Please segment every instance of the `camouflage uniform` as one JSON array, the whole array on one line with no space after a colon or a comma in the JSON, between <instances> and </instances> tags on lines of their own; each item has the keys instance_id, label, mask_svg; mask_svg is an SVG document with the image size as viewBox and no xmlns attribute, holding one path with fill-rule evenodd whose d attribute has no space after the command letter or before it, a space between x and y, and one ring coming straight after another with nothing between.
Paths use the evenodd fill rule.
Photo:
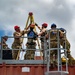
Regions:
<instances>
[{"instance_id":1,"label":"camouflage uniform","mask_svg":"<svg viewBox=\"0 0 75 75\"><path fill-rule=\"evenodd\" d=\"M48 33L50 39L49 43L50 41L50 48L57 48L58 46L58 42L57 37L58 39L57 34L58 34L57 29L51 29L53 30L49 30ZM50 55L51 63L53 63L55 61L57 61L57 49L55 50L51 50L50 53L51 57ZM53 57L54 56L56 57Z\"/></svg>"},{"instance_id":2,"label":"camouflage uniform","mask_svg":"<svg viewBox=\"0 0 75 75\"><path fill-rule=\"evenodd\" d=\"M66 37L65 32L66 31L59 30L61 31L60 38L60 45L65 49L67 49L68 58L69 57L70 51L70 44Z\"/></svg>"},{"instance_id":3,"label":"camouflage uniform","mask_svg":"<svg viewBox=\"0 0 75 75\"><path fill-rule=\"evenodd\" d=\"M67 49L67 56L69 60L68 59L68 64L71 65L73 65L74 58L71 56L70 51L70 46L71 46L65 35L66 34L62 32L62 37L59 38L61 38L60 41L61 46L65 49Z\"/></svg>"},{"instance_id":4,"label":"camouflage uniform","mask_svg":"<svg viewBox=\"0 0 75 75\"><path fill-rule=\"evenodd\" d=\"M2 44L2 49L7 49L8 47L7 43L6 45L6 40L4 38L2 41L3 46Z\"/></svg>"},{"instance_id":5,"label":"camouflage uniform","mask_svg":"<svg viewBox=\"0 0 75 75\"><path fill-rule=\"evenodd\" d=\"M26 45L28 47L26 48L31 50L28 50L27 50L25 55L24 58L24 59L29 60L34 60L35 50L32 49L36 49L36 42L34 41L33 40L34 39L28 39L28 41ZM32 40L31 43L30 40Z\"/></svg>"},{"instance_id":6,"label":"camouflage uniform","mask_svg":"<svg viewBox=\"0 0 75 75\"><path fill-rule=\"evenodd\" d=\"M43 31L42 35L41 33L41 39L40 37L41 43L42 53L44 49L44 42L46 41L43 41L47 39L44 38L47 33L46 28L43 28L41 32Z\"/></svg>"},{"instance_id":7,"label":"camouflage uniform","mask_svg":"<svg viewBox=\"0 0 75 75\"><path fill-rule=\"evenodd\" d=\"M18 34L24 35L25 31L22 31L18 32L14 32L13 36L14 34L14 41L12 45L12 49L19 49L17 50L13 50L12 55L14 60L15 58L16 60L19 50L22 49L22 39L24 38L17 37L19 38L15 38L17 33Z\"/></svg>"},{"instance_id":8,"label":"camouflage uniform","mask_svg":"<svg viewBox=\"0 0 75 75\"><path fill-rule=\"evenodd\" d=\"M8 39L8 37L6 36L4 36L2 42L2 49L6 49L7 50L3 50L2 53L2 59L12 59L12 51L7 49L10 49L6 43L6 42Z\"/></svg>"},{"instance_id":9,"label":"camouflage uniform","mask_svg":"<svg viewBox=\"0 0 75 75\"><path fill-rule=\"evenodd\" d=\"M60 43L62 47L67 49L67 53L70 52L70 44L68 40L66 39L68 38L62 38L61 40L60 38ZM65 46L65 44L66 44L66 45Z\"/></svg>"},{"instance_id":10,"label":"camouflage uniform","mask_svg":"<svg viewBox=\"0 0 75 75\"><path fill-rule=\"evenodd\" d=\"M24 58L24 59L29 60L34 60L35 51L36 47L36 36L35 38L31 37L33 38L28 38L28 40L26 44L27 48L27 49L31 49L29 50L27 50L25 55ZM37 33L34 31L35 33L35 37ZM28 33L30 30L26 33L28 34ZM33 51L33 49L34 49L34 50Z\"/></svg>"},{"instance_id":11,"label":"camouflage uniform","mask_svg":"<svg viewBox=\"0 0 75 75\"><path fill-rule=\"evenodd\" d=\"M37 35L42 37L40 38L41 42L41 45L42 53L44 53L44 50L47 49L43 46L47 44L45 43L47 43L45 38L44 38L47 33L47 29L46 29L48 25L47 23L43 23L42 26L43 27L39 27L36 23L36 26L40 29L40 33ZM45 48L46 49L44 49L44 48Z\"/></svg>"}]
</instances>

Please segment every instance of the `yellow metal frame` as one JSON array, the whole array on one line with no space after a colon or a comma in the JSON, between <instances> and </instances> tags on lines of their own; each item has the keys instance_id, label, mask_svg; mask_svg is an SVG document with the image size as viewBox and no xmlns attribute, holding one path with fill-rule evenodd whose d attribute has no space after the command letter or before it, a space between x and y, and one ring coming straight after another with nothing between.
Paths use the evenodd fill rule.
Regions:
<instances>
[{"instance_id":1,"label":"yellow metal frame","mask_svg":"<svg viewBox=\"0 0 75 75\"><path fill-rule=\"evenodd\" d=\"M33 14L31 11L32 15L28 15L28 17L25 28L24 28L25 30L28 26L28 22L30 21L30 24L35 24ZM40 49L40 44L38 39L37 37L37 41L39 49ZM16 60L18 60L18 58L20 54L20 50L19 50ZM42 54L42 52L40 50L41 59L43 59ZM36 31L36 26L34 30ZM22 41L23 43L23 39L24 39L23 37ZM23 34L23 36L24 36L24 35Z\"/></svg>"}]
</instances>

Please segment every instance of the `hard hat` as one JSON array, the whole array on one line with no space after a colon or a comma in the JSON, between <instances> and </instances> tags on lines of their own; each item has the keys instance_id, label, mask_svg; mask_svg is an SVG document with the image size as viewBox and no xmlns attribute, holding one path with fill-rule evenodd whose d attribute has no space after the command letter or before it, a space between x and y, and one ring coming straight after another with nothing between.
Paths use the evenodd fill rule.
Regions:
<instances>
[{"instance_id":1,"label":"hard hat","mask_svg":"<svg viewBox=\"0 0 75 75\"><path fill-rule=\"evenodd\" d=\"M36 26L33 24L31 24L30 27L33 28Z\"/></svg>"},{"instance_id":2,"label":"hard hat","mask_svg":"<svg viewBox=\"0 0 75 75\"><path fill-rule=\"evenodd\" d=\"M64 28L60 28L60 29L63 33L65 30Z\"/></svg>"},{"instance_id":3,"label":"hard hat","mask_svg":"<svg viewBox=\"0 0 75 75\"><path fill-rule=\"evenodd\" d=\"M52 23L54 24L51 24L51 28L55 27L56 28L57 27L56 24Z\"/></svg>"},{"instance_id":4,"label":"hard hat","mask_svg":"<svg viewBox=\"0 0 75 75\"><path fill-rule=\"evenodd\" d=\"M15 30L19 28L20 27L16 25L15 27L14 25L14 28Z\"/></svg>"},{"instance_id":5,"label":"hard hat","mask_svg":"<svg viewBox=\"0 0 75 75\"><path fill-rule=\"evenodd\" d=\"M42 25L43 27L47 27L49 25L47 23L43 23Z\"/></svg>"}]
</instances>

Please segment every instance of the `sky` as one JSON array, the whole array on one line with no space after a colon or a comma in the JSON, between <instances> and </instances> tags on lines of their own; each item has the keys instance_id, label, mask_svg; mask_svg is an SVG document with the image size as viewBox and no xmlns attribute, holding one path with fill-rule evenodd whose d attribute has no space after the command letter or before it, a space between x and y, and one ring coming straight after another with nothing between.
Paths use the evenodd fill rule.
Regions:
<instances>
[{"instance_id":1,"label":"sky","mask_svg":"<svg viewBox=\"0 0 75 75\"><path fill-rule=\"evenodd\" d=\"M70 48L72 56L75 58L75 49L74 51L75 43L75 27L74 29L75 25L74 26L75 22L75 0L0 0L0 38L5 35L12 36L14 31L14 27L15 25L19 25L21 28L22 31L25 27L28 16L29 11L30 12L33 12L34 16L34 19L36 23L37 23L40 27L42 23L46 22L48 25L48 30L53 22L54 23L56 24L58 28L62 28L61 27L66 29L67 33L66 36L67 34L67 39L68 39L71 45L71 50ZM13 42L9 42L9 43L9 45L11 45L10 43L12 43Z\"/></svg>"}]
</instances>

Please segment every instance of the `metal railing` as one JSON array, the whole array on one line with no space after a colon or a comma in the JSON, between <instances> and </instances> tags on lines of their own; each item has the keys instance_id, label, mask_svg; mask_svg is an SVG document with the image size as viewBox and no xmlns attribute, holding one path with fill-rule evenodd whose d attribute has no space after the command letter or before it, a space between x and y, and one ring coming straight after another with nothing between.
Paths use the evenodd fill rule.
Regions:
<instances>
[{"instance_id":1,"label":"metal railing","mask_svg":"<svg viewBox=\"0 0 75 75\"><path fill-rule=\"evenodd\" d=\"M66 48L66 40L64 40L65 42L65 48L61 48L60 39L61 41L60 36L60 34L59 29L55 29L57 32L56 37L57 37L56 41L57 39L57 47L52 48L54 47L51 48L51 34L50 36L51 29L47 32L49 33L49 37L48 41L49 45L49 48L45 50L45 59L47 60L45 60L47 63L47 72L46 70L45 75L67 75L68 73L68 64L67 59L67 55L66 51L67 53ZM56 57L57 61L57 69L53 71L51 71L51 68L54 66L51 66L51 57L50 59L51 55L51 51L54 51L57 50L57 59ZM66 68L64 72L62 68L62 63L61 59L62 51L61 53L62 49L64 52L63 51L66 61L66 66L65 64ZM65 33L64 37L66 37L66 30L65 32L64 35Z\"/></svg>"},{"instance_id":2,"label":"metal railing","mask_svg":"<svg viewBox=\"0 0 75 75\"><path fill-rule=\"evenodd\" d=\"M39 55L42 49L41 48L39 49L37 44L36 49L27 49L25 43L26 45L27 41L28 38L32 38L30 37L19 37L25 39L27 39L23 41L24 43L23 42L24 46L22 44L22 49L12 49L11 46L13 42L14 40L13 39L14 37L13 36L9 36L7 42L5 42L9 44L8 45L9 48L4 49L3 46L3 37L1 37L1 44L0 57L0 64L4 63L5 62L7 64L43 64L44 62L44 61L40 59L41 60L28 60L24 59L20 60L22 59L16 60L12 59L14 58L10 59L9 58L7 59L3 59L3 51L10 50L11 51L16 50L20 50L20 52L24 52L23 53L27 51L25 50L35 50L35 52L39 52ZM43 38L45 37L38 37L38 39ZM12 42L10 42L11 40ZM10 44L10 48L9 46ZM36 40L36 42L37 42L37 41ZM41 43L40 42L40 44L41 44ZM21 54L21 56L22 56L22 55Z\"/></svg>"},{"instance_id":3,"label":"metal railing","mask_svg":"<svg viewBox=\"0 0 75 75\"><path fill-rule=\"evenodd\" d=\"M1 50L0 55L1 55L0 60L0 64L4 63L5 62L7 64L42 64L46 66L47 64L47 72L45 72L45 75L50 75L48 74L53 75L53 73L61 73L62 74L63 73L67 74L68 72L68 68L67 59L66 46L66 39L65 42L65 48L61 48L60 43L59 30L60 29L56 29L57 31L57 40L56 38L57 42L57 48L54 47L54 48L49 47L51 46L51 42L52 42L50 37L52 36L50 35L49 34L49 38L47 41L45 37L38 37L38 39L43 38L44 38L44 49L43 56L43 60L18 60L10 59L12 60L6 59L2 59L3 53L2 55L3 51L4 50L12 50L10 51L14 50L18 50L19 49L13 49L10 47L9 49L3 49L2 44L3 36L1 39L1 48L0 52ZM50 61L51 54L50 56L51 51L54 51L57 50L57 71L52 71L50 70L51 64L50 65L51 59ZM66 70L64 71L63 72L62 68L61 53L62 55L61 51L63 50L64 52L63 53L65 54L66 62ZM31 49L26 49L26 46L24 45L24 48L20 49L20 51L24 50L22 51L31 50ZM43 49L41 48L39 49L36 45L36 49L32 49L34 50L36 51L40 51ZM13 38L15 37L7 37L11 39L12 39L13 42ZM29 38L27 37L20 37L25 39ZM24 44L27 44L26 43L27 41L25 40ZM65 34L65 38L66 36L66 30L64 34ZM12 42L10 42L11 44L12 46ZM8 47L10 45L9 43ZM50 29L49 32L51 31ZM59 75L61 74L57 74ZM10 39L8 39L8 40L9 40Z\"/></svg>"}]
</instances>

